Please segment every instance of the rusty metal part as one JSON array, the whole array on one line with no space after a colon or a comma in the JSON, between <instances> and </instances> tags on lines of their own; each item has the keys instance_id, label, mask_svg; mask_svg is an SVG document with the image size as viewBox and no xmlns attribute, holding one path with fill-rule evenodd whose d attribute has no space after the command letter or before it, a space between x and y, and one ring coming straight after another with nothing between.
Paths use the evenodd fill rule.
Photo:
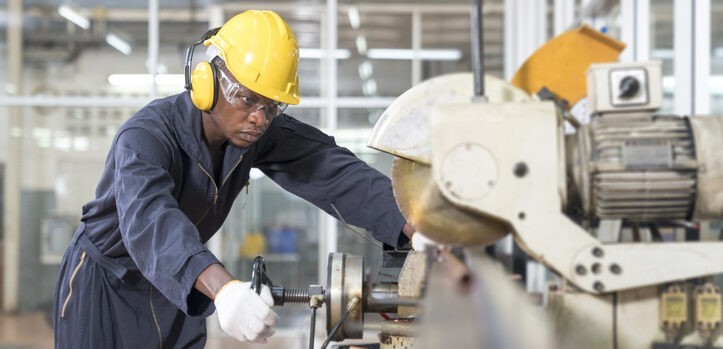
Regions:
<instances>
[{"instance_id":1,"label":"rusty metal part","mask_svg":"<svg viewBox=\"0 0 723 349\"><path fill-rule=\"evenodd\" d=\"M383 321L381 325L381 331L379 335L380 343L380 347L383 349L415 349L414 328L414 320L403 318L401 319L396 319Z\"/></svg>"},{"instance_id":2,"label":"rusty metal part","mask_svg":"<svg viewBox=\"0 0 723 349\"><path fill-rule=\"evenodd\" d=\"M392 180L395 198L405 218L426 236L435 241L441 243L460 244L466 246L490 244L498 240L508 234L509 229L503 222L490 217L486 219L478 214L465 211L446 200L438 189L432 177L431 167L415 162L401 158L394 158L392 166Z\"/></svg>"},{"instance_id":3,"label":"rusty metal part","mask_svg":"<svg viewBox=\"0 0 723 349\"><path fill-rule=\"evenodd\" d=\"M419 251L415 251L409 253L399 274L398 281L398 297L401 302L421 301L421 300L428 269L426 253ZM402 317L409 317L417 315L417 306L405 306L399 305L397 313Z\"/></svg>"}]
</instances>

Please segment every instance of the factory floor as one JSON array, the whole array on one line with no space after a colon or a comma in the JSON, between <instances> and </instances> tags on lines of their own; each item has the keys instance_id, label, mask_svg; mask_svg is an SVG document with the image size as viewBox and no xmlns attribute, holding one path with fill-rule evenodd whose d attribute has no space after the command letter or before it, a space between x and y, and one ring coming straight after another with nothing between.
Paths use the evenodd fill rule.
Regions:
<instances>
[{"instance_id":1,"label":"factory floor","mask_svg":"<svg viewBox=\"0 0 723 349\"><path fill-rule=\"evenodd\" d=\"M40 349L53 348L53 331L46 321L44 313L38 312L15 314L0 313L0 349ZM214 318L209 323L209 335L205 349L304 349L308 348L308 341L309 321L308 317L294 316L296 317L287 317L282 327L276 327L276 333L267 344L258 344L240 343L224 334L221 330L212 325ZM319 348L325 339L323 316L317 318L315 341L315 348ZM330 344L329 348L336 347Z\"/></svg>"}]
</instances>

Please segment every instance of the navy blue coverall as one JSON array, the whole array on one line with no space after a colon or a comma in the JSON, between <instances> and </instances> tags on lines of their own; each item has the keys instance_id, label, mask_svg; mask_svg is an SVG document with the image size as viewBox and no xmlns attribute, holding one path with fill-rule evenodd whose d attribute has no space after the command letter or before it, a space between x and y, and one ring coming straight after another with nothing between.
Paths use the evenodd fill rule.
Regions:
<instances>
[{"instance_id":1,"label":"navy blue coverall","mask_svg":"<svg viewBox=\"0 0 723 349\"><path fill-rule=\"evenodd\" d=\"M284 114L273 120L265 134L251 147L240 148L228 143L220 171L214 171L210 152L204 142L201 111L195 108L187 92L151 102L121 126L112 144L94 199L83 207L81 222L62 261L55 293L55 332L57 348L203 348L206 338L205 317L215 312L212 301L193 287L197 277L207 266L220 261L203 245L221 227L236 197L248 181L250 168L257 167L282 187L335 216L334 205L348 223L366 228L380 241L395 247L404 238L400 233L405 221L394 200L389 179L357 158L348 150L336 145L333 138L312 127Z\"/></svg>"}]
</instances>

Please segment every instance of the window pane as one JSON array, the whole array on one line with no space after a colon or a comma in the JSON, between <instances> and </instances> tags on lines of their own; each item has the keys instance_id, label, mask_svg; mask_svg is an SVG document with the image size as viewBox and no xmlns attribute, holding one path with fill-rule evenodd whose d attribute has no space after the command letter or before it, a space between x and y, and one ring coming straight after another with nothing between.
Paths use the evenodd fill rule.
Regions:
<instances>
[{"instance_id":1,"label":"window pane","mask_svg":"<svg viewBox=\"0 0 723 349\"><path fill-rule=\"evenodd\" d=\"M651 2L650 6L651 10L650 18L651 50L650 58L656 60L662 61L662 71L663 97L662 106L658 113L661 114L668 114L673 113L674 107L674 75L673 40L674 31L673 14L673 0L658 0Z\"/></svg>"},{"instance_id":2,"label":"window pane","mask_svg":"<svg viewBox=\"0 0 723 349\"><path fill-rule=\"evenodd\" d=\"M723 115L723 1L719 0L711 0L711 50L712 54L711 58L710 79L709 83L711 96L710 110L710 114L715 115Z\"/></svg>"},{"instance_id":3,"label":"window pane","mask_svg":"<svg viewBox=\"0 0 723 349\"><path fill-rule=\"evenodd\" d=\"M396 97L408 89L411 84L411 60L409 59L411 46L411 25L412 17L410 13L386 13L378 11L371 12L363 10L352 10L351 18L348 11L340 11L338 25L338 48L350 56L338 61L338 96L385 96Z\"/></svg>"}]
</instances>

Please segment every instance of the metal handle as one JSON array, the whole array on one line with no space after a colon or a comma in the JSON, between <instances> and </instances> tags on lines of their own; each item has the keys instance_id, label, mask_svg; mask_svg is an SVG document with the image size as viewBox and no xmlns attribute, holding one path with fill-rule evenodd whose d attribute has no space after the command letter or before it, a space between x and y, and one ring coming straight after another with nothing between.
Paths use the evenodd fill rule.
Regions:
<instances>
[{"instance_id":1,"label":"metal handle","mask_svg":"<svg viewBox=\"0 0 723 349\"><path fill-rule=\"evenodd\" d=\"M270 281L266 275L266 269L265 262L263 256L255 256L252 266L251 287L257 294L260 294L262 282L266 284L270 287L272 286Z\"/></svg>"}]
</instances>

